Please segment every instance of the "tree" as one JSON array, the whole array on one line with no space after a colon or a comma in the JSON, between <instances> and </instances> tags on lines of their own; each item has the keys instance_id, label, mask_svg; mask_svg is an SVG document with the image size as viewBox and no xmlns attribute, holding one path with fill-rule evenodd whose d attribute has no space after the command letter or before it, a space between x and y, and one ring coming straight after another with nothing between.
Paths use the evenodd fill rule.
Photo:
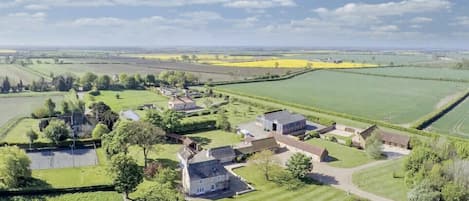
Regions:
<instances>
[{"instance_id":1,"label":"tree","mask_svg":"<svg viewBox=\"0 0 469 201\"><path fill-rule=\"evenodd\" d=\"M163 183L161 184L167 183L174 187L175 187L177 183L176 181L178 178L179 173L177 171L170 168L161 168L156 176L155 181L159 182L157 183Z\"/></svg>"},{"instance_id":2,"label":"tree","mask_svg":"<svg viewBox=\"0 0 469 201\"><path fill-rule=\"evenodd\" d=\"M375 131L366 139L365 146L365 151L370 158L374 159L378 159L382 158L382 143L380 135L377 131Z\"/></svg>"},{"instance_id":3,"label":"tree","mask_svg":"<svg viewBox=\"0 0 469 201\"><path fill-rule=\"evenodd\" d=\"M92 137L95 139L101 139L102 136L109 133L110 131L107 126L101 123L98 123L95 127L92 132Z\"/></svg>"},{"instance_id":4,"label":"tree","mask_svg":"<svg viewBox=\"0 0 469 201\"><path fill-rule=\"evenodd\" d=\"M49 118L50 117L51 117L55 115L55 110L56 104L51 100L53 99L49 98L45 101L44 105L47 110Z\"/></svg>"},{"instance_id":5,"label":"tree","mask_svg":"<svg viewBox=\"0 0 469 201\"><path fill-rule=\"evenodd\" d=\"M131 125L129 121L123 121L118 124L115 130L109 133L102 136L102 140L103 146L109 156L112 156L120 153L127 154L130 144L131 140L131 136L128 134L131 134L130 130L132 129Z\"/></svg>"},{"instance_id":6,"label":"tree","mask_svg":"<svg viewBox=\"0 0 469 201\"><path fill-rule=\"evenodd\" d=\"M15 146L5 146L0 148L0 189L5 188L16 188L20 186L23 182L31 177L31 173L30 164L31 162L29 158L23 150Z\"/></svg>"},{"instance_id":7,"label":"tree","mask_svg":"<svg viewBox=\"0 0 469 201\"><path fill-rule=\"evenodd\" d=\"M444 200L445 201L464 201L469 200L469 191L467 191L467 189L460 185L458 185L452 182L450 182L445 185L442 190L442 196Z\"/></svg>"},{"instance_id":8,"label":"tree","mask_svg":"<svg viewBox=\"0 0 469 201\"><path fill-rule=\"evenodd\" d=\"M428 180L425 180L411 190L408 194L408 196L407 196L409 201L440 201L441 193L435 190L434 188Z\"/></svg>"},{"instance_id":9,"label":"tree","mask_svg":"<svg viewBox=\"0 0 469 201\"><path fill-rule=\"evenodd\" d=\"M136 80L134 76L129 76L124 80L124 84L123 82L125 88L128 89L136 89L138 85Z\"/></svg>"},{"instance_id":10,"label":"tree","mask_svg":"<svg viewBox=\"0 0 469 201\"><path fill-rule=\"evenodd\" d=\"M26 133L26 135L28 138L30 144L29 146L31 150L31 146L33 142L34 144L34 141L38 139L38 134L34 131L31 129Z\"/></svg>"},{"instance_id":11,"label":"tree","mask_svg":"<svg viewBox=\"0 0 469 201\"><path fill-rule=\"evenodd\" d=\"M249 163L253 165L262 171L266 180L270 180L270 173L272 169L276 166L276 161L273 156L274 155L272 151L268 150L264 150L255 154L249 159Z\"/></svg>"},{"instance_id":12,"label":"tree","mask_svg":"<svg viewBox=\"0 0 469 201\"><path fill-rule=\"evenodd\" d=\"M148 155L154 145L158 143L163 142L165 134L164 130L158 127L156 127L152 124L148 122L142 121L131 121L129 126L127 130L129 133L130 139L130 143L138 146L142 148L144 159L144 167L147 168L147 161Z\"/></svg>"},{"instance_id":13,"label":"tree","mask_svg":"<svg viewBox=\"0 0 469 201\"><path fill-rule=\"evenodd\" d=\"M182 117L180 114L175 111L171 110L166 110L162 112L161 113L155 110L150 110L146 113L146 117L145 120L149 122L155 126L163 129L164 131L168 133L175 132L181 125L180 120Z\"/></svg>"},{"instance_id":14,"label":"tree","mask_svg":"<svg viewBox=\"0 0 469 201\"><path fill-rule=\"evenodd\" d=\"M223 130L228 131L231 129L231 125L225 112L224 109L219 109L217 116L216 127Z\"/></svg>"},{"instance_id":15,"label":"tree","mask_svg":"<svg viewBox=\"0 0 469 201\"><path fill-rule=\"evenodd\" d=\"M96 86L98 90L106 90L110 88L111 82L111 77L108 75L102 75L104 76L100 76L97 81Z\"/></svg>"},{"instance_id":16,"label":"tree","mask_svg":"<svg viewBox=\"0 0 469 201\"><path fill-rule=\"evenodd\" d=\"M155 75L151 74L147 74L145 78L145 84L148 86L157 84L156 83L156 79Z\"/></svg>"},{"instance_id":17,"label":"tree","mask_svg":"<svg viewBox=\"0 0 469 201\"><path fill-rule=\"evenodd\" d=\"M156 183L151 183L151 185L146 185L141 188L139 188L138 193L138 197L134 200L139 201L183 201L185 200L183 195L172 186L171 185L167 183L163 183L155 182Z\"/></svg>"},{"instance_id":18,"label":"tree","mask_svg":"<svg viewBox=\"0 0 469 201\"><path fill-rule=\"evenodd\" d=\"M8 76L6 76L3 80L2 86L2 90L0 91L3 93L9 93L9 92L11 88L11 86Z\"/></svg>"},{"instance_id":19,"label":"tree","mask_svg":"<svg viewBox=\"0 0 469 201\"><path fill-rule=\"evenodd\" d=\"M108 128L110 130L112 130L115 123L119 118L119 115L111 110L111 108L103 102L101 101L97 103L93 103L90 107L96 120L101 123L105 124Z\"/></svg>"},{"instance_id":20,"label":"tree","mask_svg":"<svg viewBox=\"0 0 469 201\"><path fill-rule=\"evenodd\" d=\"M45 136L53 142L57 144L62 141L63 141L69 137L71 132L69 127L66 125L64 121L56 119L52 119L49 123L49 125L45 128L44 133Z\"/></svg>"},{"instance_id":21,"label":"tree","mask_svg":"<svg viewBox=\"0 0 469 201\"><path fill-rule=\"evenodd\" d=\"M296 152L298 153L293 154L290 158L286 163L287 169L295 178L297 178L301 179L306 177L308 173L312 172L312 164L311 157L309 157L301 153Z\"/></svg>"},{"instance_id":22,"label":"tree","mask_svg":"<svg viewBox=\"0 0 469 201\"><path fill-rule=\"evenodd\" d=\"M274 67L277 68L279 67L279 62L275 62Z\"/></svg>"},{"instance_id":23,"label":"tree","mask_svg":"<svg viewBox=\"0 0 469 201\"><path fill-rule=\"evenodd\" d=\"M69 103L67 101L63 101L61 107L62 105L62 113L65 114L69 114L73 111L71 111Z\"/></svg>"},{"instance_id":24,"label":"tree","mask_svg":"<svg viewBox=\"0 0 469 201\"><path fill-rule=\"evenodd\" d=\"M91 90L91 89L95 82L98 78L99 77L95 74L90 72L87 72L81 77L80 82L81 86L82 84L83 90L87 91Z\"/></svg>"},{"instance_id":25,"label":"tree","mask_svg":"<svg viewBox=\"0 0 469 201\"><path fill-rule=\"evenodd\" d=\"M129 156L123 154L119 154L111 157L110 173L114 183L116 191L124 194L125 198L129 199L128 194L136 190L136 188L143 180L143 172L134 159Z\"/></svg>"}]
</instances>

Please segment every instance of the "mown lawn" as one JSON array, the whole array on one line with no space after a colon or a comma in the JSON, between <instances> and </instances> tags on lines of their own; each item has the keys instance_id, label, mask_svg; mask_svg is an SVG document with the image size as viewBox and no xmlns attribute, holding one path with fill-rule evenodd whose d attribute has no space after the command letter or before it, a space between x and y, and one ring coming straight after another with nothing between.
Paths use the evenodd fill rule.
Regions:
<instances>
[{"instance_id":1,"label":"mown lawn","mask_svg":"<svg viewBox=\"0 0 469 201\"><path fill-rule=\"evenodd\" d=\"M290 190L285 187L278 186L278 185L272 182L266 181L262 173L257 169L253 167L242 167L244 168L235 169L235 172L242 177L250 182L256 189L256 191L252 192L239 196L235 198L231 198L223 199L223 201L235 200L238 201L261 201L265 200L274 201L305 201L309 200L320 201L341 201L345 200L349 197L346 192L342 191L326 185L308 184L298 189L294 190Z\"/></svg>"},{"instance_id":2,"label":"mown lawn","mask_svg":"<svg viewBox=\"0 0 469 201\"><path fill-rule=\"evenodd\" d=\"M95 166L92 166L73 168L47 169L43 170L33 170L32 173L33 178L37 179L45 183L40 186L30 188L56 188L73 187L90 186L95 185L110 184L112 183L111 179L107 173L107 160L103 149L96 149L99 161L99 165Z\"/></svg>"},{"instance_id":3,"label":"mown lawn","mask_svg":"<svg viewBox=\"0 0 469 201\"><path fill-rule=\"evenodd\" d=\"M359 166L373 161L372 159L368 158L365 152L361 150L355 148L349 147L328 141L315 138L317 139L311 139L305 142L321 147L322 147L327 149L332 160L332 161L327 163L330 165L336 167L345 168L349 168Z\"/></svg>"},{"instance_id":4,"label":"mown lawn","mask_svg":"<svg viewBox=\"0 0 469 201\"><path fill-rule=\"evenodd\" d=\"M97 102L102 101L111 107L114 111L118 112L124 110L135 109L139 106L145 104L156 104L160 106L167 105L168 98L151 91L147 90L127 90L123 91L100 91L100 95L96 96L91 96L90 94L86 94L85 99L88 106L92 104L92 102ZM119 99L116 98L116 94L119 94Z\"/></svg>"},{"instance_id":5,"label":"mown lawn","mask_svg":"<svg viewBox=\"0 0 469 201\"><path fill-rule=\"evenodd\" d=\"M177 153L179 150L183 145L179 144L164 144L160 145L155 145L153 150L150 152L149 157L148 157L150 161L157 161L162 163L167 166L172 167L177 167L179 163L177 157ZM132 146L129 151L129 155L136 159L139 165L143 166L144 164L144 160L142 148L141 148L137 146Z\"/></svg>"},{"instance_id":6,"label":"mown lawn","mask_svg":"<svg viewBox=\"0 0 469 201\"><path fill-rule=\"evenodd\" d=\"M91 192L87 193L79 193L61 194L55 195L33 196L22 196L4 197L0 198L0 201L21 201L25 200L32 201L117 201L122 200L122 195L116 192Z\"/></svg>"},{"instance_id":7,"label":"mown lawn","mask_svg":"<svg viewBox=\"0 0 469 201\"><path fill-rule=\"evenodd\" d=\"M212 131L197 133L185 135L187 136L198 142L205 148L210 148L228 145L233 145L237 144L242 140L241 136L234 133L224 131L220 130L214 130L216 131Z\"/></svg>"},{"instance_id":8,"label":"mown lawn","mask_svg":"<svg viewBox=\"0 0 469 201\"><path fill-rule=\"evenodd\" d=\"M398 201L407 201L407 193L409 190L406 186L403 177L404 175L403 170L403 166L404 158L396 160L387 162L383 164L377 166L362 170L358 172L353 174L353 183L363 190L371 192L378 195L392 199ZM400 177L398 178L393 178L393 173Z\"/></svg>"},{"instance_id":9,"label":"mown lawn","mask_svg":"<svg viewBox=\"0 0 469 201\"><path fill-rule=\"evenodd\" d=\"M243 94L268 98L285 103L290 103L358 116L370 119L380 120L397 124L404 124L411 123L423 116L433 111L441 100L448 96L453 95L466 89L468 84L461 83L408 79L379 77L327 71L315 71L298 76L292 79L279 81L226 85L216 87L222 89L232 91Z\"/></svg>"}]
</instances>

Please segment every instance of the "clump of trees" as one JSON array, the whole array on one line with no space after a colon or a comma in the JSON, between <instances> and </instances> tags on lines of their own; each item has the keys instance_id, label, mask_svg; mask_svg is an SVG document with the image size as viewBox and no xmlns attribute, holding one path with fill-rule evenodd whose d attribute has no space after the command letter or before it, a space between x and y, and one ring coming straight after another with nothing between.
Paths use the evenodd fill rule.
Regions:
<instances>
[{"instance_id":1,"label":"clump of trees","mask_svg":"<svg viewBox=\"0 0 469 201\"><path fill-rule=\"evenodd\" d=\"M145 121L149 122L155 126L160 128L164 130L165 132L170 133L176 132L181 126L181 124L180 120L183 116L181 114L175 111L171 110L168 109L161 112L160 112L156 110L148 110L145 116Z\"/></svg>"},{"instance_id":2,"label":"clump of trees","mask_svg":"<svg viewBox=\"0 0 469 201\"><path fill-rule=\"evenodd\" d=\"M89 107L92 111L94 117L97 122L106 125L109 130L113 130L113 128L114 124L118 121L119 117L119 115L111 109L108 105L101 101L100 102L94 103Z\"/></svg>"},{"instance_id":3,"label":"clump of trees","mask_svg":"<svg viewBox=\"0 0 469 201\"><path fill-rule=\"evenodd\" d=\"M216 127L219 129L226 131L230 131L231 127L231 125L229 121L225 111L224 109L219 109L219 111L217 113Z\"/></svg>"},{"instance_id":4,"label":"clump of trees","mask_svg":"<svg viewBox=\"0 0 469 201\"><path fill-rule=\"evenodd\" d=\"M45 100L44 105L45 106L36 109L31 115L32 118L39 118L52 117L56 116L56 112L55 107L56 109L56 103L51 100L53 99L49 98Z\"/></svg>"},{"instance_id":5,"label":"clump of trees","mask_svg":"<svg viewBox=\"0 0 469 201\"><path fill-rule=\"evenodd\" d=\"M378 131L375 131L366 139L365 144L365 151L368 156L369 157L373 159L379 159L383 158L382 147L383 146L382 143L381 137Z\"/></svg>"},{"instance_id":6,"label":"clump of trees","mask_svg":"<svg viewBox=\"0 0 469 201\"><path fill-rule=\"evenodd\" d=\"M181 71L162 71L158 76L159 81L166 85L169 85L175 87L183 88L187 87L187 85L191 84L195 84L199 82L199 78L193 74Z\"/></svg>"},{"instance_id":7,"label":"clump of trees","mask_svg":"<svg viewBox=\"0 0 469 201\"><path fill-rule=\"evenodd\" d=\"M53 142L57 144L65 140L70 137L71 131L69 127L64 121L57 119L53 119L51 120L50 120L48 125L44 130L44 136Z\"/></svg>"},{"instance_id":8,"label":"clump of trees","mask_svg":"<svg viewBox=\"0 0 469 201\"><path fill-rule=\"evenodd\" d=\"M413 201L435 201L439 200L446 201L452 201L469 200L469 175L469 161L466 155L459 155L453 144L441 138L432 140L428 142L422 142L413 147L413 151L406 160L404 166L405 172L405 182L412 189L408 194L408 200Z\"/></svg>"},{"instance_id":9,"label":"clump of trees","mask_svg":"<svg viewBox=\"0 0 469 201\"><path fill-rule=\"evenodd\" d=\"M3 147L0 147L0 189L16 188L21 186L27 182L31 177L31 172L30 165L31 161L23 150L15 146L7 146Z\"/></svg>"},{"instance_id":10,"label":"clump of trees","mask_svg":"<svg viewBox=\"0 0 469 201\"><path fill-rule=\"evenodd\" d=\"M110 174L112 178L115 188L119 193L123 193L126 199L129 199L129 193L134 192L139 184L143 181L143 170L138 165L136 161L131 157L124 154L119 154L111 157Z\"/></svg>"}]
</instances>

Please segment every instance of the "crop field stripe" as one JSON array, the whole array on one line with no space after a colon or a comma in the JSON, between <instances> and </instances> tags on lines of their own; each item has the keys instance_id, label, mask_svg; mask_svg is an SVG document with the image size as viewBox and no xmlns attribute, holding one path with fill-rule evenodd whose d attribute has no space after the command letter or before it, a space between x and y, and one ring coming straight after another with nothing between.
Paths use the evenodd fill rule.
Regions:
<instances>
[{"instance_id":1,"label":"crop field stripe","mask_svg":"<svg viewBox=\"0 0 469 201\"><path fill-rule=\"evenodd\" d=\"M420 80L437 81L450 82L454 82L469 83L469 80L461 79L441 78L420 77L415 76L411 76L391 75L381 74L371 73L357 72L341 70L342 69L324 69L322 70L334 72L345 73L361 75L370 76L383 77L394 78L411 79ZM389 67L387 68L391 68L393 67Z\"/></svg>"}]
</instances>

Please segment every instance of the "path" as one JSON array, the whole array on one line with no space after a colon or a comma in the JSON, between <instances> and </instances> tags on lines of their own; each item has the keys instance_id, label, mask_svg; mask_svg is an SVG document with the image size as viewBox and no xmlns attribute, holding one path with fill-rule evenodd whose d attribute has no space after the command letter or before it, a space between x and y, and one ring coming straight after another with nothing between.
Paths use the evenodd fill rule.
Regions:
<instances>
[{"instance_id":1,"label":"path","mask_svg":"<svg viewBox=\"0 0 469 201\"><path fill-rule=\"evenodd\" d=\"M399 158L392 158L394 159L382 160L373 162L360 166L352 168L341 168L331 167L325 163L313 162L313 172L310 176L314 179L323 183L345 191L359 196L373 201L393 201L391 200L360 189L352 183L352 177L353 173L354 173L367 168L382 164L391 160L395 160Z\"/></svg>"}]
</instances>

